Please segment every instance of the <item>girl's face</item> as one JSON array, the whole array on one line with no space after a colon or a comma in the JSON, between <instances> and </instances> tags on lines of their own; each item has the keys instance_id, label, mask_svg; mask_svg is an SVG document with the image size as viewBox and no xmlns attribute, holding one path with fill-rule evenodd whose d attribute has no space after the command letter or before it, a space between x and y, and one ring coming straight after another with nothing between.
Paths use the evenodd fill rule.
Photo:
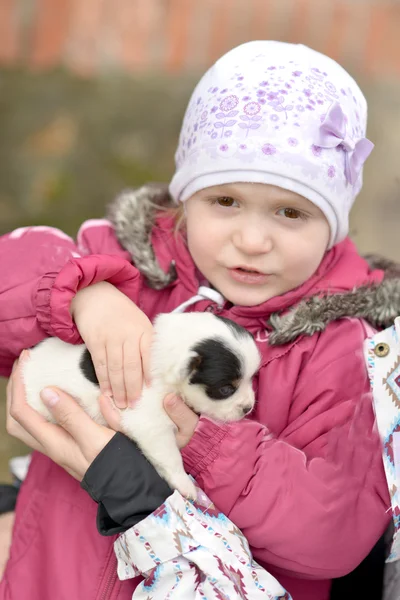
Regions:
<instances>
[{"instance_id":1,"label":"girl's face","mask_svg":"<svg viewBox=\"0 0 400 600\"><path fill-rule=\"evenodd\" d=\"M186 222L188 245L193 260L208 282L233 304L244 306L255 306L295 288L305 282L317 269L327 249L330 237L329 225L322 211L308 200L296 193L269 184L247 183L235 183L206 188L191 196L186 202Z\"/></svg>"}]
</instances>

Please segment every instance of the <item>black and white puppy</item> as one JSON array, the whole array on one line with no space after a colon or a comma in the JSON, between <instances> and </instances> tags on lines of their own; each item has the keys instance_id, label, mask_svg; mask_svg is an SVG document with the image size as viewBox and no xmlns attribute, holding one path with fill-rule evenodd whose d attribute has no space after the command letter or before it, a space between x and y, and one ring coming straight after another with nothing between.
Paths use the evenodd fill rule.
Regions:
<instances>
[{"instance_id":1,"label":"black and white puppy","mask_svg":"<svg viewBox=\"0 0 400 600\"><path fill-rule=\"evenodd\" d=\"M143 387L142 394L135 406L121 411L122 431L137 443L142 452L171 487L187 497L195 498L195 487L184 470L181 455L175 440L175 426L163 408L163 400L168 393L175 392L197 413L222 421L233 421L241 419L253 409L255 399L252 387L252 378L260 366L260 356L252 335L232 321L207 313L172 313L159 315L154 322L154 334L151 350L151 385ZM24 363L23 373L28 403L49 420L54 420L41 400L39 391L48 386L56 386L75 397L87 413L98 423L106 425L98 406L99 388L91 357L85 345L70 345L56 338L49 338L30 350L30 359Z\"/></svg>"}]
</instances>

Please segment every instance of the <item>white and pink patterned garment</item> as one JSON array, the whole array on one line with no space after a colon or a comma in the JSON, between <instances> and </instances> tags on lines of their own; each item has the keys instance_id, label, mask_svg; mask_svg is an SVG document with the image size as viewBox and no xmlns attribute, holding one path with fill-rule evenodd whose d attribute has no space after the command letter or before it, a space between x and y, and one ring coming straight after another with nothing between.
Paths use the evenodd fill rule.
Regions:
<instances>
[{"instance_id":1,"label":"white and pink patterned garment","mask_svg":"<svg viewBox=\"0 0 400 600\"><path fill-rule=\"evenodd\" d=\"M253 560L247 540L239 529L223 514L217 510L200 488L195 502L186 500L176 491L152 514L120 536L114 545L118 563L118 575L121 581L141 575L145 578L132 595L135 600L249 600L279 600L291 600L291 596L287 593L277 580Z\"/></svg>"},{"instance_id":2,"label":"white and pink patterned garment","mask_svg":"<svg viewBox=\"0 0 400 600\"><path fill-rule=\"evenodd\" d=\"M365 343L365 353L370 381L373 393L374 408L379 432L383 443L383 461L390 494L394 527L394 533L393 542L388 562L395 561L400 558L400 426L400 317L398 317L393 326L378 333L371 338L367 339Z\"/></svg>"},{"instance_id":3,"label":"white and pink patterned garment","mask_svg":"<svg viewBox=\"0 0 400 600\"><path fill-rule=\"evenodd\" d=\"M373 392L374 406L378 428L383 444L383 460L391 501L391 506L393 521L393 535L385 572L383 600L398 600L400 596L400 455L400 317L398 317L393 326L378 333L365 341L365 353L371 385Z\"/></svg>"}]
</instances>

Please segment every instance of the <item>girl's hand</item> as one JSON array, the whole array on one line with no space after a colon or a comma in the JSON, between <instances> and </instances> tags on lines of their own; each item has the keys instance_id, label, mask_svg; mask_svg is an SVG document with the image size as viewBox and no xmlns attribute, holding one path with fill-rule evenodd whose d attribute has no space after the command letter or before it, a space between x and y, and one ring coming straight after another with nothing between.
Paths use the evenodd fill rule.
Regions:
<instances>
[{"instance_id":1,"label":"girl's hand","mask_svg":"<svg viewBox=\"0 0 400 600\"><path fill-rule=\"evenodd\" d=\"M9 434L19 439L32 448L39 451L48 456L80 482L83 478L86 471L94 459L107 444L119 429L120 419L120 413L108 398L101 396L100 401L100 407L105 419L113 429L96 424L83 410L71 396L55 388L46 388L50 393L48 397L42 396L43 401L50 410L59 424L50 423L26 403L24 386L21 374L21 361L29 359L26 352L15 364L7 386L7 430Z\"/></svg>"},{"instance_id":2,"label":"girl's hand","mask_svg":"<svg viewBox=\"0 0 400 600\"><path fill-rule=\"evenodd\" d=\"M126 296L112 285L106 282L101 282L92 285L78 292L71 304L71 313L83 340L87 346L92 358L102 394L112 395L117 408L125 408L128 404L132 405L140 396L143 385L143 378L149 385L150 377L150 348L153 331L153 326L145 314Z\"/></svg>"}]
</instances>

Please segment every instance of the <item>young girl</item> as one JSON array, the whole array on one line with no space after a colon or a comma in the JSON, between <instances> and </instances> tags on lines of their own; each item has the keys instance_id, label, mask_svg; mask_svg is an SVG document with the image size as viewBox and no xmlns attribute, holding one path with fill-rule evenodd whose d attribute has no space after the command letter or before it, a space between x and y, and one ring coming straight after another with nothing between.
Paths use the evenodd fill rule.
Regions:
<instances>
[{"instance_id":1,"label":"young girl","mask_svg":"<svg viewBox=\"0 0 400 600\"><path fill-rule=\"evenodd\" d=\"M390 504L362 348L369 331L363 318L363 295L384 285L382 270L371 270L347 237L349 210L362 185L362 167L373 146L365 137L367 108L365 99L354 80L336 62L301 45L264 41L246 43L225 55L203 76L193 93L184 118L176 158L176 171L167 193L154 185L119 197L111 212L113 221L89 221L82 226L76 244L60 231L44 228L28 228L15 231L1 240L0 251L4 268L1 293L1 369L6 376L22 349L52 335L75 344L83 339L91 351L103 393L112 394L116 405L122 408L139 396L143 378L149 377L148 354L152 331L151 321L160 311L211 311L235 321L253 333L263 358L256 381L257 405L249 419L233 424L216 423L196 416L188 410L173 417L180 431L187 431L182 452L186 469L219 509L244 532L256 560L273 574L296 600L327 600L332 579L348 573L362 561L388 526ZM138 580L109 585L113 538L99 537L95 527L96 504L74 478L44 455L35 453L19 498L12 548L3 583L4 598L18 598L19 580L27 582L30 600L49 598L129 598ZM106 442L84 462L41 447L79 479ZM113 515L99 502L98 529L107 534L126 530L130 523ZM322 297L350 292L361 302L347 305L348 311L325 311ZM165 208L173 204L180 206L175 217ZM13 416L30 430L20 412ZM40 441L39 427L30 431Z\"/></svg>"}]
</instances>

